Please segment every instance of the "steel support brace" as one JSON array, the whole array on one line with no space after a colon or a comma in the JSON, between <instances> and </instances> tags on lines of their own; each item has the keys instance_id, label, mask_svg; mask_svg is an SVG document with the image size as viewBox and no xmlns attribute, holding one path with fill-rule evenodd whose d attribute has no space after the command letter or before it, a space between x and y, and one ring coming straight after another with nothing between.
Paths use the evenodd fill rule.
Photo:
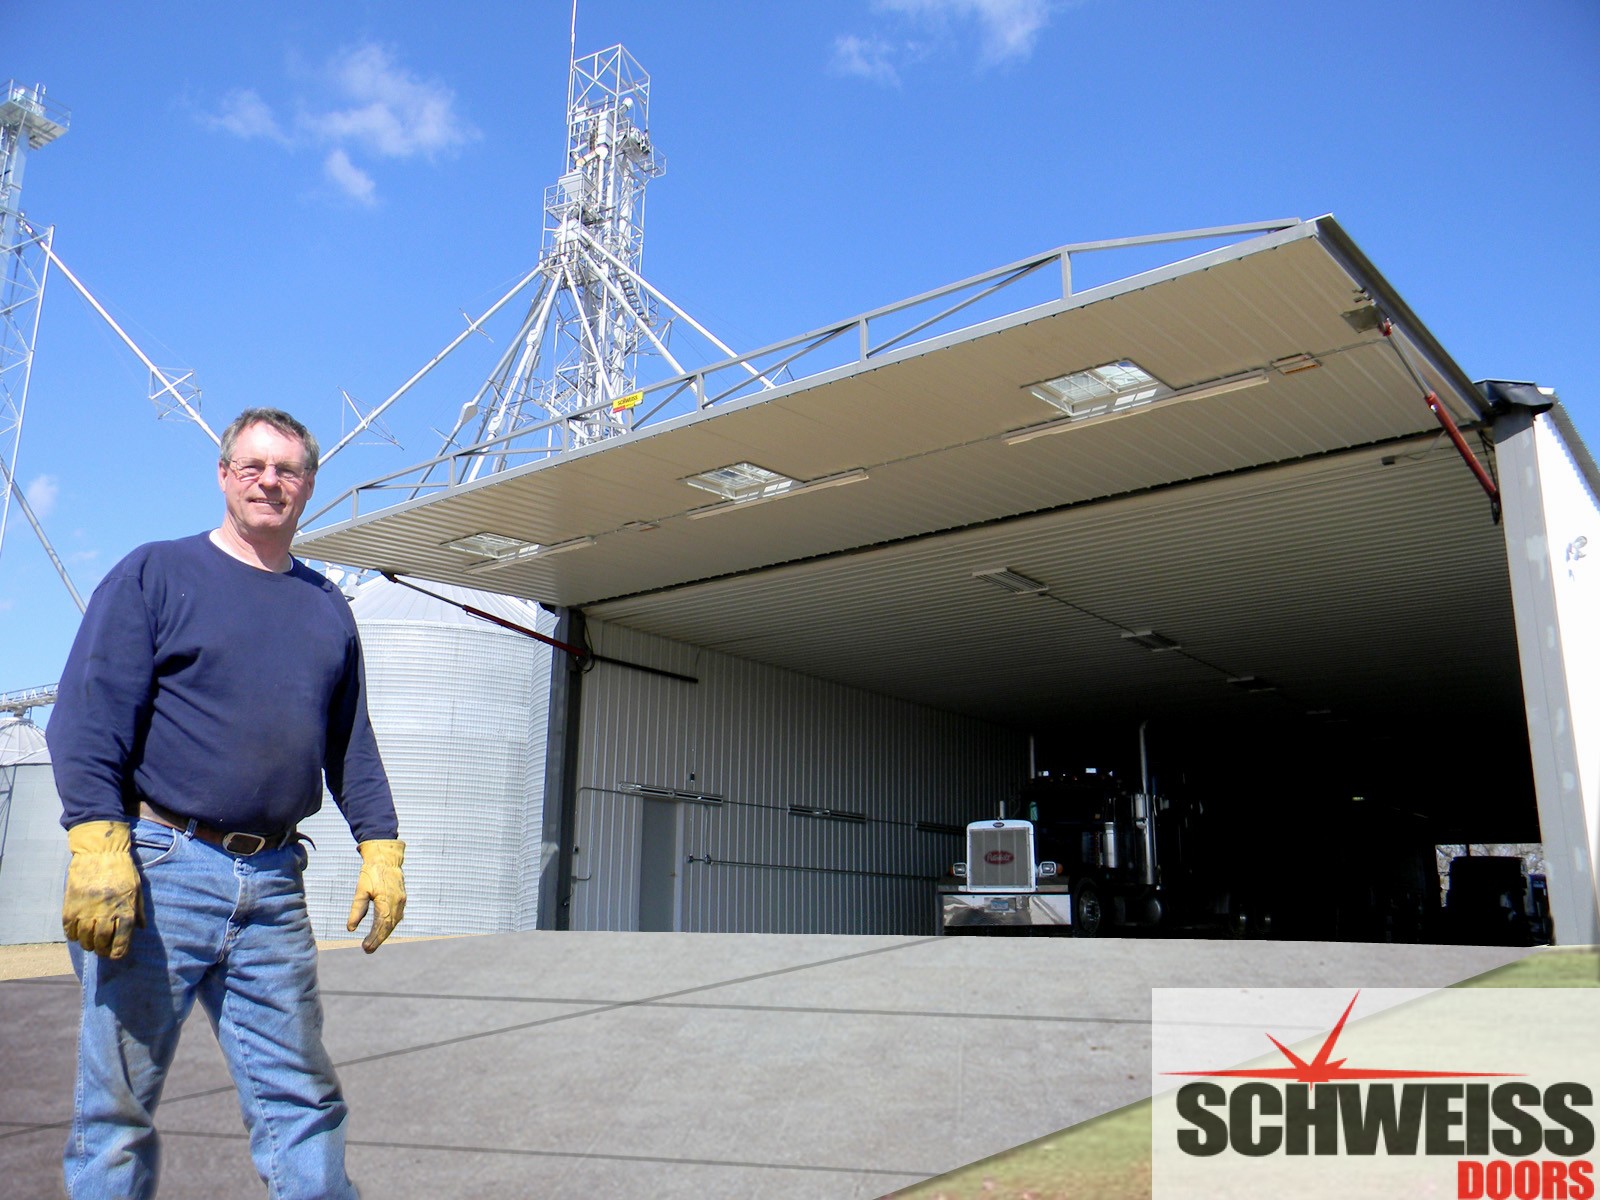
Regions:
<instances>
[{"instance_id":1,"label":"steel support brace","mask_svg":"<svg viewBox=\"0 0 1600 1200\"><path fill-rule=\"evenodd\" d=\"M1467 444L1456 423L1433 389L1429 388L1406 354L1399 340L1395 338L1393 321L1385 315L1380 328L1384 337L1395 351L1402 366L1424 395L1424 401L1490 499L1492 519L1497 525L1502 520L1502 506L1500 491L1496 482Z\"/></svg>"},{"instance_id":2,"label":"steel support brace","mask_svg":"<svg viewBox=\"0 0 1600 1200\"><path fill-rule=\"evenodd\" d=\"M542 819L543 823L537 918L537 928L544 930L570 930L577 801L583 662L571 655L552 655L550 680ZM585 616L579 609L561 609L556 632L565 643L581 643L584 639Z\"/></svg>"},{"instance_id":3,"label":"steel support brace","mask_svg":"<svg viewBox=\"0 0 1600 1200\"><path fill-rule=\"evenodd\" d=\"M569 643L484 611L464 602L454 600L423 588L390 572L379 572L387 580L457 608L468 614L560 650L579 660L587 659L588 653L582 646Z\"/></svg>"},{"instance_id":4,"label":"steel support brace","mask_svg":"<svg viewBox=\"0 0 1600 1200\"><path fill-rule=\"evenodd\" d=\"M1502 515L1502 504L1500 492L1497 484L1467 444L1457 425L1434 392L1430 391L1425 398L1426 403L1463 459L1471 470L1490 499L1493 520L1498 524Z\"/></svg>"},{"instance_id":5,"label":"steel support brace","mask_svg":"<svg viewBox=\"0 0 1600 1200\"><path fill-rule=\"evenodd\" d=\"M698 677L595 653L585 645L571 643L549 636L507 619L496 616L467 603L451 599L421 587L391 572L379 572L388 581L413 590L456 608L470 615L545 644L570 656L585 670L593 663L603 663L692 684L698 684Z\"/></svg>"}]
</instances>

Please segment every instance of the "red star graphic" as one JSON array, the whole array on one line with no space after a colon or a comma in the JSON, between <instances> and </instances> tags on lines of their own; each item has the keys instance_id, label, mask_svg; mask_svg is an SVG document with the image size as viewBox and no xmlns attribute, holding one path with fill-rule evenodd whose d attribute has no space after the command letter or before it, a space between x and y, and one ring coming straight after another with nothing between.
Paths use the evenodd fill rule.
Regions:
<instances>
[{"instance_id":1,"label":"red star graphic","mask_svg":"<svg viewBox=\"0 0 1600 1200\"><path fill-rule=\"evenodd\" d=\"M1270 1034L1266 1035L1290 1062L1291 1066L1275 1068L1246 1068L1205 1071L1163 1072L1167 1075L1219 1078L1279 1079L1311 1085L1336 1081L1412 1078L1503 1077L1521 1074L1506 1072L1479 1072L1344 1067L1346 1059L1330 1060L1333 1048L1359 996L1358 990L1312 1060L1307 1063Z\"/></svg>"}]
</instances>

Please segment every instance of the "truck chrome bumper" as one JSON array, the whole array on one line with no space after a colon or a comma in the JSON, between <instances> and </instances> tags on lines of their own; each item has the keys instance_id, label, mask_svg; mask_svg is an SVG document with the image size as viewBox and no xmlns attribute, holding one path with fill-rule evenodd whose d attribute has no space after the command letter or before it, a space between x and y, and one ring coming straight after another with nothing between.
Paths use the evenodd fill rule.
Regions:
<instances>
[{"instance_id":1,"label":"truck chrome bumper","mask_svg":"<svg viewBox=\"0 0 1600 1200\"><path fill-rule=\"evenodd\" d=\"M1016 894L941 892L941 928L1018 927L1071 927L1072 921L1070 892L1064 889Z\"/></svg>"}]
</instances>

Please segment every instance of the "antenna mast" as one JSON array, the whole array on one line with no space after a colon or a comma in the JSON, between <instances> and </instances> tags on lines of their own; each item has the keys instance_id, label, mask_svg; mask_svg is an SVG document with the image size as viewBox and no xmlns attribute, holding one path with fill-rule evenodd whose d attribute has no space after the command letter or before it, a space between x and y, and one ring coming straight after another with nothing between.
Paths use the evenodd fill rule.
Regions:
<instances>
[{"instance_id":1,"label":"antenna mast","mask_svg":"<svg viewBox=\"0 0 1600 1200\"><path fill-rule=\"evenodd\" d=\"M538 281L523 321L483 385L462 404L435 462L425 471L411 495L419 494L439 461L455 452L470 464L457 483L505 469L520 455L573 449L628 431L629 407L639 399L639 371L647 360L658 359L670 375L688 374L667 345L672 325L679 321L729 359L737 357L731 349L641 274L645 184L665 171L648 132L650 77L620 44L582 59L575 58L576 6L574 2L567 100L567 149L565 170L545 194L543 237L539 263L483 314L322 457L324 462L354 438L525 287ZM544 425L544 447L513 446L518 429ZM742 362L743 369L766 389L777 385L754 366ZM493 448L474 449L493 439Z\"/></svg>"},{"instance_id":2,"label":"antenna mast","mask_svg":"<svg viewBox=\"0 0 1600 1200\"><path fill-rule=\"evenodd\" d=\"M622 432L625 426L610 406L634 392L639 355L660 354L675 372L683 370L666 347L671 317L662 317L659 293L641 276L645 184L665 171L648 133L649 76L621 45L570 62L567 111L567 157L565 173L546 192L539 284L523 326L473 403L482 415L477 442L553 417L566 419L552 429L550 446L572 448ZM479 460L471 475L504 467L504 456Z\"/></svg>"}]
</instances>

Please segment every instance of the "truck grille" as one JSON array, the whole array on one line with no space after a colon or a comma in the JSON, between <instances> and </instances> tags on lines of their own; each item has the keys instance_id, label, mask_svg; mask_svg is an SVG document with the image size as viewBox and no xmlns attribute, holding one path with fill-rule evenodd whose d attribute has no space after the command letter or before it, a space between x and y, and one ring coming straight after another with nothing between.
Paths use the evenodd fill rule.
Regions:
<instances>
[{"instance_id":1,"label":"truck grille","mask_svg":"<svg viewBox=\"0 0 1600 1200\"><path fill-rule=\"evenodd\" d=\"M1025 821L995 821L971 825L967 832L967 882L970 889L1033 890L1035 883L1035 868L1032 824Z\"/></svg>"}]
</instances>

